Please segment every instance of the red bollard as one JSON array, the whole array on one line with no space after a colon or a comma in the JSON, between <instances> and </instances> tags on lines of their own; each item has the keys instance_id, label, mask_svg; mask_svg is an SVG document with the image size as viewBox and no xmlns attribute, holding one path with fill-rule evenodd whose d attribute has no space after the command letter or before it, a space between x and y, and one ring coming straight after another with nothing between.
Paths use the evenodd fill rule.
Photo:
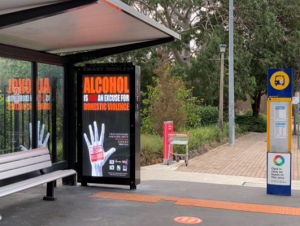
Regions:
<instances>
[{"instance_id":1,"label":"red bollard","mask_svg":"<svg viewBox=\"0 0 300 226\"><path fill-rule=\"evenodd\" d=\"M174 155L170 155L170 159L169 159L168 159L168 134L173 133L173 121L166 121L165 123L164 121L163 136L163 164L168 164L169 160L172 162L173 156ZM171 152L173 153L173 147L171 144L170 151Z\"/></svg>"}]
</instances>

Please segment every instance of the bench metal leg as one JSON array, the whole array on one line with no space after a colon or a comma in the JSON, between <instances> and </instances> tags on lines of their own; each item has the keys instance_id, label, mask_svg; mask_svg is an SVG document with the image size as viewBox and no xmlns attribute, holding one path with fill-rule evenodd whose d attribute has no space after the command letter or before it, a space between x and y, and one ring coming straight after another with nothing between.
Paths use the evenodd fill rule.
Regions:
<instances>
[{"instance_id":1,"label":"bench metal leg","mask_svg":"<svg viewBox=\"0 0 300 226\"><path fill-rule=\"evenodd\" d=\"M57 199L54 197L54 193L55 181L54 181L47 183L46 197L45 195L43 198L43 200L50 201L54 201Z\"/></svg>"},{"instance_id":2,"label":"bench metal leg","mask_svg":"<svg viewBox=\"0 0 300 226\"><path fill-rule=\"evenodd\" d=\"M71 176L63 178L63 184L65 185L72 186L76 186L76 175L71 175Z\"/></svg>"}]
</instances>

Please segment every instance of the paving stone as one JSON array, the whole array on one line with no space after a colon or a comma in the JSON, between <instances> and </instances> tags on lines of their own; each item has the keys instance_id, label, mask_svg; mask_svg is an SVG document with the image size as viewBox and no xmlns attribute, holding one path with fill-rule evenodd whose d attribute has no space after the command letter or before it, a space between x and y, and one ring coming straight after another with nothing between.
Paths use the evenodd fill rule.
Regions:
<instances>
[{"instance_id":1,"label":"paving stone","mask_svg":"<svg viewBox=\"0 0 300 226\"><path fill-rule=\"evenodd\" d=\"M191 172L204 173L226 175L241 176L261 178L266 178L266 174L267 138L267 133L255 133L253 132L237 139L236 140L235 146L230 146L226 144L216 148L202 155L189 160L189 164L188 167L184 166L180 166L176 171ZM299 151L297 148L297 137L295 134L292 138L292 180L300 180L300 159Z\"/></svg>"}]
</instances>

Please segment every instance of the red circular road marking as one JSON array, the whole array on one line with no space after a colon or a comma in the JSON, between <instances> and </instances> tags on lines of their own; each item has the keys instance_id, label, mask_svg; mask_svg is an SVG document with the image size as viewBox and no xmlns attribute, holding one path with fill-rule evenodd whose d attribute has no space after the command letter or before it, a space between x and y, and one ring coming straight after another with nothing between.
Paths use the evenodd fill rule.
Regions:
<instances>
[{"instance_id":1,"label":"red circular road marking","mask_svg":"<svg viewBox=\"0 0 300 226\"><path fill-rule=\"evenodd\" d=\"M178 217L174 218L174 221L179 223L192 224L197 224L202 222L203 221L199 218L184 216L180 217Z\"/></svg>"}]
</instances>

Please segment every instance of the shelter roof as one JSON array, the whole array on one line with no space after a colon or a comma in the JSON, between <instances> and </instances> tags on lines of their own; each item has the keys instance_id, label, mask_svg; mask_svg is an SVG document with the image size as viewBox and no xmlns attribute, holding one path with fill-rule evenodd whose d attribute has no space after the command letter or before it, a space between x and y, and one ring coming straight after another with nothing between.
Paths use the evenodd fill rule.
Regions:
<instances>
[{"instance_id":1,"label":"shelter roof","mask_svg":"<svg viewBox=\"0 0 300 226\"><path fill-rule=\"evenodd\" d=\"M154 40L169 38L180 39L180 35L137 11L119 0L106 0L92 1L74 0L70 1L60 0L1 0L0 9L0 18L9 18L4 21L0 22L0 44L24 48L42 52L53 53L73 52L93 50L122 46L138 43L148 42ZM76 7L68 9L67 5L75 2L81 2L82 4ZM41 15L44 9L45 14ZM57 7L53 7L56 3ZM12 18L12 22L8 21Z\"/></svg>"}]
</instances>

